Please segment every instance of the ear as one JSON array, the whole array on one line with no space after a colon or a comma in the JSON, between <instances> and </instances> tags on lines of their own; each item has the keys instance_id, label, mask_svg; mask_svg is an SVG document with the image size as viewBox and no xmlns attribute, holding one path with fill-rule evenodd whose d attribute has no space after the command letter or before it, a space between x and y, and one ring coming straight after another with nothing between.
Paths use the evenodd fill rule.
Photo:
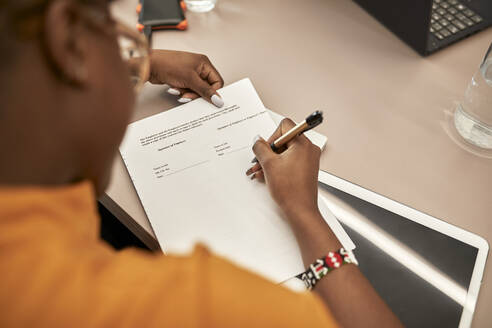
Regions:
<instances>
[{"instance_id":1,"label":"ear","mask_svg":"<svg viewBox=\"0 0 492 328\"><path fill-rule=\"evenodd\" d=\"M88 31L84 27L84 22L80 12L80 6L74 0L56 0L51 2L46 11L44 21L42 41L47 58L53 68L64 80L78 86L85 86L88 82L88 61L84 35Z\"/></svg>"}]
</instances>

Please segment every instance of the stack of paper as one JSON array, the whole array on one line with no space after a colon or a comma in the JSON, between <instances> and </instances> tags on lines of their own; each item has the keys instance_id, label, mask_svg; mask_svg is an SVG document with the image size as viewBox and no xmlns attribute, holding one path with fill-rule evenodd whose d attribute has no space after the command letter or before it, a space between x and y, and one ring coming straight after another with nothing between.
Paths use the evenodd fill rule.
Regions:
<instances>
[{"instance_id":1,"label":"stack of paper","mask_svg":"<svg viewBox=\"0 0 492 328\"><path fill-rule=\"evenodd\" d=\"M278 207L271 198L265 184L248 178L244 173L251 165L251 160L254 156L251 149L253 137L259 134L267 139L277 127L247 78L219 90L226 106L218 109L204 100L200 99L131 124L121 146L120 151L160 245L165 252L181 253L190 251L195 243L200 242L205 244L215 252L242 266L261 274L277 282L281 282L305 270L298 245L289 225L282 217ZM323 202L319 201L321 211L324 217L347 248L354 249L353 244Z\"/></svg>"}]
</instances>

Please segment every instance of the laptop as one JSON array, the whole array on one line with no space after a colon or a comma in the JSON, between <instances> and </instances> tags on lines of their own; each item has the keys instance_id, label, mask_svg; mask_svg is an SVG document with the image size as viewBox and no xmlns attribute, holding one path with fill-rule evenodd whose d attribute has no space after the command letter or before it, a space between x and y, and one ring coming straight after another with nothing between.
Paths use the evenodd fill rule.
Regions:
<instances>
[{"instance_id":1,"label":"laptop","mask_svg":"<svg viewBox=\"0 0 492 328\"><path fill-rule=\"evenodd\" d=\"M379 21L422 56L426 56L484 29L492 25L492 0L353 0L360 6Z\"/></svg>"},{"instance_id":2,"label":"laptop","mask_svg":"<svg viewBox=\"0 0 492 328\"><path fill-rule=\"evenodd\" d=\"M485 268L489 247L487 241L479 236L395 201L324 171L319 171L318 179L323 190L324 203L340 222L356 247L354 251L360 269L379 294L405 326L411 328L459 327L460 328L471 327L474 312ZM483 309L490 305L482 303Z\"/></svg>"}]
</instances>

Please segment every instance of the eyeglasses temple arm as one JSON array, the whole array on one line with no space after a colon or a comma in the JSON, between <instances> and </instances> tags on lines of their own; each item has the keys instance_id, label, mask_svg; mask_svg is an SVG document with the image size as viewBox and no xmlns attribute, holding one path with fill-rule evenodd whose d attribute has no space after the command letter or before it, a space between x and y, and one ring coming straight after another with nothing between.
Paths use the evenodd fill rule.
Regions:
<instances>
[{"instance_id":1,"label":"eyeglasses temple arm","mask_svg":"<svg viewBox=\"0 0 492 328\"><path fill-rule=\"evenodd\" d=\"M145 26L143 30L143 34L144 34L148 42L150 48L151 44L152 30L151 26L147 26L149 25Z\"/></svg>"}]
</instances>

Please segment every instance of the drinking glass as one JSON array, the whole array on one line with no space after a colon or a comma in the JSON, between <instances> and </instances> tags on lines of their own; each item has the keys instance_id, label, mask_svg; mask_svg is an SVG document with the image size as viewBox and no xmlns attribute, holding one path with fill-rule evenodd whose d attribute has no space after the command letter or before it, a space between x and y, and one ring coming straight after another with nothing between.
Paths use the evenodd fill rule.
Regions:
<instances>
[{"instance_id":1,"label":"drinking glass","mask_svg":"<svg viewBox=\"0 0 492 328\"><path fill-rule=\"evenodd\" d=\"M206 12L210 11L214 8L217 1L218 0L185 0L186 5L189 10L195 12Z\"/></svg>"},{"instance_id":2,"label":"drinking glass","mask_svg":"<svg viewBox=\"0 0 492 328\"><path fill-rule=\"evenodd\" d=\"M457 130L466 141L481 148L488 149L492 149L492 50L492 44L491 44L479 68L472 78L465 92L463 99L457 107L454 114L454 123Z\"/></svg>"}]
</instances>

